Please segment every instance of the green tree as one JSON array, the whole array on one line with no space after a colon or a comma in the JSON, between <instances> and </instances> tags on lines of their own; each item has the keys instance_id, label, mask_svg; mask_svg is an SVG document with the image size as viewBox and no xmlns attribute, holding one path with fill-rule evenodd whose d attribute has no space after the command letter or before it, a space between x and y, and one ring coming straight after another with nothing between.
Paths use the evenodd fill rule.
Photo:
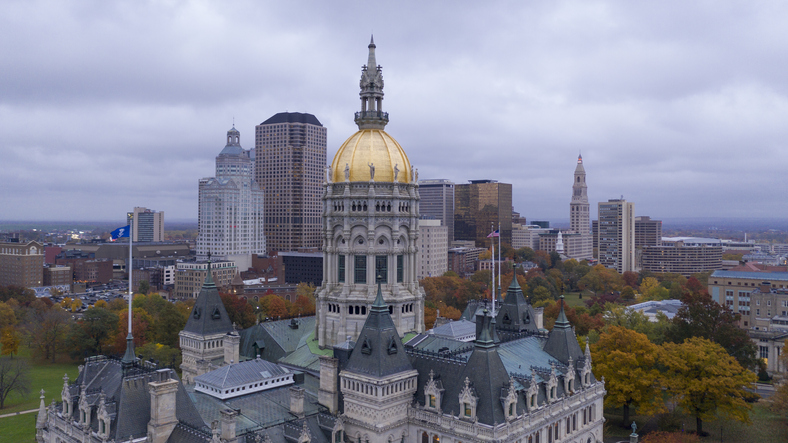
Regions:
<instances>
[{"instance_id":1,"label":"green tree","mask_svg":"<svg viewBox=\"0 0 788 443\"><path fill-rule=\"evenodd\" d=\"M15 392L23 397L29 393L30 389L29 367L27 363L24 359L13 359L10 357L0 357L0 409L4 408L4 403L10 393Z\"/></svg>"},{"instance_id":2,"label":"green tree","mask_svg":"<svg viewBox=\"0 0 788 443\"><path fill-rule=\"evenodd\" d=\"M682 298L682 306L677 312L673 319L674 326L670 331L668 339L676 343L680 343L691 337L701 337L719 344L744 367L750 369L754 368L757 362L756 355L757 350L746 331L739 328L740 314L734 313L726 306L721 305L714 301L706 291L702 290L698 292L688 292Z\"/></svg>"},{"instance_id":3,"label":"green tree","mask_svg":"<svg viewBox=\"0 0 788 443\"><path fill-rule=\"evenodd\" d=\"M73 324L69 333L67 341L71 356L74 358L103 354L106 350L106 346L111 346L114 340L114 333L118 330L119 316L115 313L106 309L93 307L88 309L82 317L82 319Z\"/></svg>"},{"instance_id":4,"label":"green tree","mask_svg":"<svg viewBox=\"0 0 788 443\"><path fill-rule=\"evenodd\" d=\"M152 360L163 366L171 367L175 368L180 366L182 355L180 349L157 343L148 343L139 348L135 349L138 354L142 356L144 360Z\"/></svg>"},{"instance_id":5,"label":"green tree","mask_svg":"<svg viewBox=\"0 0 788 443\"><path fill-rule=\"evenodd\" d=\"M150 285L148 281L144 280L139 283L138 290L138 292L144 295L148 294L150 290Z\"/></svg>"},{"instance_id":6,"label":"green tree","mask_svg":"<svg viewBox=\"0 0 788 443\"><path fill-rule=\"evenodd\" d=\"M693 337L680 344L665 343L662 361L666 369L666 385L684 411L695 417L697 434L704 435L702 427L703 421L713 419L719 414L727 418L750 424L749 413L751 406L744 400L749 394L745 389L756 381L756 376L744 368L719 345L703 338Z\"/></svg>"},{"instance_id":7,"label":"green tree","mask_svg":"<svg viewBox=\"0 0 788 443\"><path fill-rule=\"evenodd\" d=\"M623 407L623 427L630 425L630 407L637 408L640 414L649 415L663 411L664 407L660 382L660 372L656 366L661 353L661 348L651 343L645 335L622 327L612 326L600 335L599 340L591 346L594 375L598 377L605 377L607 393L604 405L611 407Z\"/></svg>"},{"instance_id":8,"label":"green tree","mask_svg":"<svg viewBox=\"0 0 788 443\"><path fill-rule=\"evenodd\" d=\"M623 281L620 274L616 270L607 268L601 264L593 267L578 282L578 288L581 290L590 290L595 293L617 291L621 289Z\"/></svg>"},{"instance_id":9,"label":"green tree","mask_svg":"<svg viewBox=\"0 0 788 443\"><path fill-rule=\"evenodd\" d=\"M657 279L653 277L645 277L640 284L640 290L644 300L664 300L670 297L669 291L661 285Z\"/></svg>"}]
</instances>

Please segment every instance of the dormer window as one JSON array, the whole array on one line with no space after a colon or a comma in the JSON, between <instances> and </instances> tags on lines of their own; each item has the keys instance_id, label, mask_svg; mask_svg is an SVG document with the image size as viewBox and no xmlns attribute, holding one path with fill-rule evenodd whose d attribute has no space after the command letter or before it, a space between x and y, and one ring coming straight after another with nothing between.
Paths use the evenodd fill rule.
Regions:
<instances>
[{"instance_id":1,"label":"dormer window","mask_svg":"<svg viewBox=\"0 0 788 443\"><path fill-rule=\"evenodd\" d=\"M436 406L436 399L435 395L429 395L428 397L429 403L429 407L431 408L435 408Z\"/></svg>"},{"instance_id":2,"label":"dormer window","mask_svg":"<svg viewBox=\"0 0 788 443\"><path fill-rule=\"evenodd\" d=\"M371 354L372 350L371 348L371 344L368 338L366 336L362 344L361 350L362 354L368 355Z\"/></svg>"},{"instance_id":3,"label":"dormer window","mask_svg":"<svg viewBox=\"0 0 788 443\"><path fill-rule=\"evenodd\" d=\"M476 417L476 409L478 397L476 396L475 391L471 385L470 387L470 380L466 377L464 384L465 384L459 395L459 402L462 407L462 416L467 419L474 420Z\"/></svg>"},{"instance_id":4,"label":"dormer window","mask_svg":"<svg viewBox=\"0 0 788 443\"><path fill-rule=\"evenodd\" d=\"M440 411L441 400L443 393L442 384L440 378L436 379L434 375L434 371L430 370L429 378L424 388L425 402L425 408Z\"/></svg>"}]
</instances>

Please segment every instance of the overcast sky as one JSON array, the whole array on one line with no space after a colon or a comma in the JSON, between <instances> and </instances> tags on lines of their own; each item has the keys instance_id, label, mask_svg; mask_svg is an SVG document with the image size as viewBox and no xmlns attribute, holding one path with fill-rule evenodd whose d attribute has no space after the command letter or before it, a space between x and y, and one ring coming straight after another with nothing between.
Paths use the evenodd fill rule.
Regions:
<instances>
[{"instance_id":1,"label":"overcast sky","mask_svg":"<svg viewBox=\"0 0 788 443\"><path fill-rule=\"evenodd\" d=\"M234 120L245 149L254 147L254 126L281 111L313 113L328 129L328 160L353 132L361 66L366 62L370 33L374 33L385 82L384 109L391 114L387 131L400 142L422 178L448 178L458 183L487 178L513 184L513 206L529 219L567 219L576 155L583 153L593 213L598 201L622 196L635 203L636 214L660 217L788 217L786 170L788 160L788 2L585 1L525 2L433 1L395 2L339 1L4 1L0 7L0 220L121 220L134 205L165 211L165 219L196 219L198 179L214 175L214 161Z\"/></svg>"}]
</instances>

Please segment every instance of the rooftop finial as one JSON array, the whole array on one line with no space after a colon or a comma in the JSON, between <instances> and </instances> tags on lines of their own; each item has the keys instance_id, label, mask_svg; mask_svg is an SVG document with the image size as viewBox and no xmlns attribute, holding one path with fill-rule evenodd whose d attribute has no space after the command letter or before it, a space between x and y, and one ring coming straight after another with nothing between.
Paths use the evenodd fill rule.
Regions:
<instances>
[{"instance_id":1,"label":"rooftop finial","mask_svg":"<svg viewBox=\"0 0 788 443\"><path fill-rule=\"evenodd\" d=\"M355 120L360 129L384 129L388 121L388 114L382 111L383 90L384 84L381 69L377 64L376 59L374 37L373 35L368 46L369 51L367 64L362 69L360 84L361 111L356 113Z\"/></svg>"},{"instance_id":2,"label":"rooftop finial","mask_svg":"<svg viewBox=\"0 0 788 443\"><path fill-rule=\"evenodd\" d=\"M581 164L583 163L582 156L582 155L580 152L578 158L578 163Z\"/></svg>"},{"instance_id":3,"label":"rooftop finial","mask_svg":"<svg viewBox=\"0 0 788 443\"><path fill-rule=\"evenodd\" d=\"M371 34L371 38L369 46L370 47L374 48L375 47L374 38L374 34Z\"/></svg>"}]
</instances>

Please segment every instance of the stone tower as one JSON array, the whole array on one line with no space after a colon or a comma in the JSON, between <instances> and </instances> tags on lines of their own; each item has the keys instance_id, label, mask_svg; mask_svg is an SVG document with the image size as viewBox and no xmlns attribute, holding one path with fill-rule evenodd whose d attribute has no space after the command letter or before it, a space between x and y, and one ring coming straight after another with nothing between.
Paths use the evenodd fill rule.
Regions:
<instances>
[{"instance_id":1,"label":"stone tower","mask_svg":"<svg viewBox=\"0 0 788 443\"><path fill-rule=\"evenodd\" d=\"M573 239L573 246L568 255L579 260L592 258L593 250L593 241L590 230L590 208L587 195L586 174L583 164L583 159L579 154L574 175L572 190L572 196L570 204L570 231L579 235L578 239Z\"/></svg>"},{"instance_id":2,"label":"stone tower","mask_svg":"<svg viewBox=\"0 0 788 443\"><path fill-rule=\"evenodd\" d=\"M382 295L399 336L411 331L420 332L424 330L423 317L424 290L419 287L416 270L419 212L418 173L411 165L404 150L384 129L388 121L388 113L382 111L383 91L382 68L376 64L375 45L373 40L369 46L368 64L362 68L360 87L361 110L354 115L359 130L345 141L338 151L327 171L324 184L322 226L324 261L323 283L317 292L317 310L316 335L321 347L328 347L358 337L375 298L377 283L381 283Z\"/></svg>"}]
</instances>

